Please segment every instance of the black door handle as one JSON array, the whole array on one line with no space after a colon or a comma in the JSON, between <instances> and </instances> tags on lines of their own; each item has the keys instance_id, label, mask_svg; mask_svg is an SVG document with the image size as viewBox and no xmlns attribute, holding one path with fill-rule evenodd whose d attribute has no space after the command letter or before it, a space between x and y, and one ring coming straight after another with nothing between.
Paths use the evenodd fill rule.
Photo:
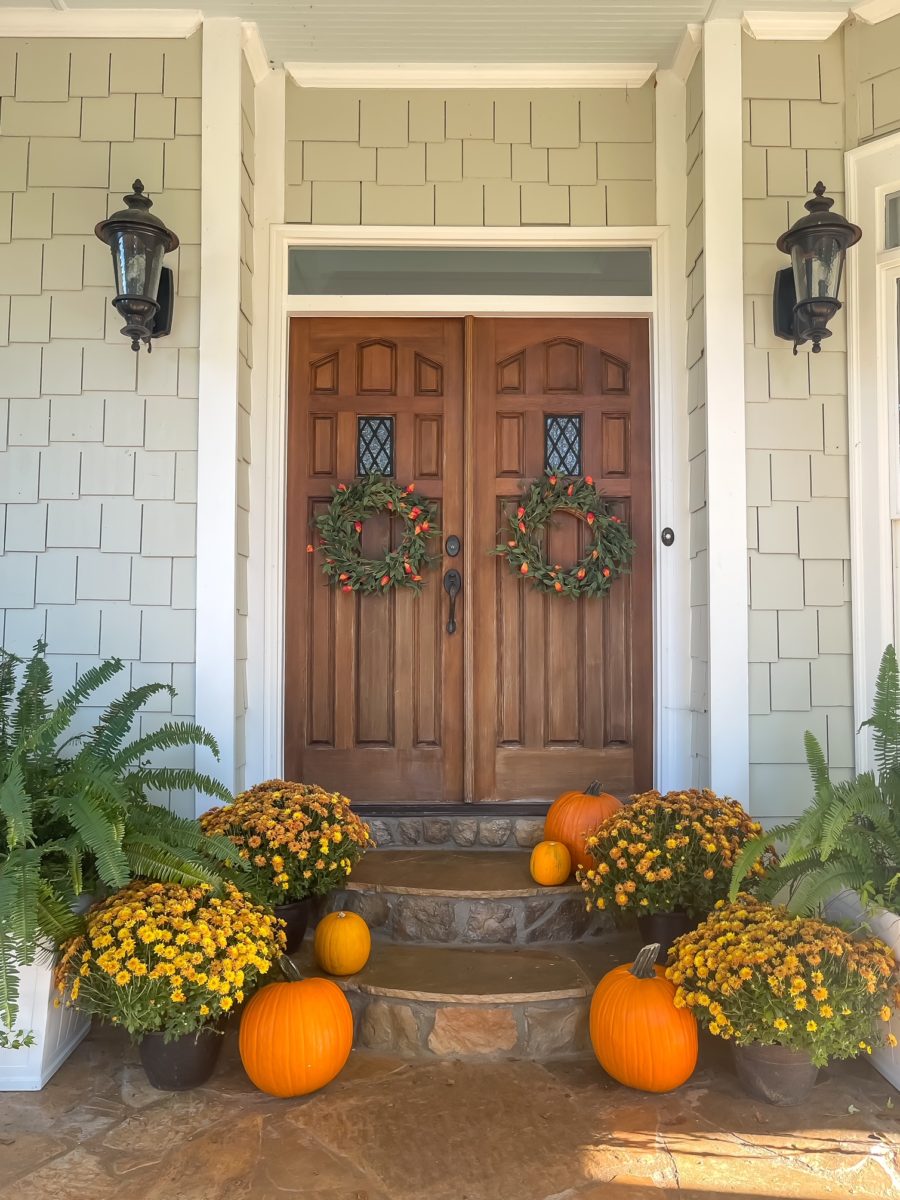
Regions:
<instances>
[{"instance_id":1,"label":"black door handle","mask_svg":"<svg viewBox=\"0 0 900 1200\"><path fill-rule=\"evenodd\" d=\"M450 599L449 618L446 627L447 633L453 635L456 631L457 625L455 616L456 600L461 590L462 579L459 571L451 569L446 571L443 580L443 586Z\"/></svg>"}]
</instances>

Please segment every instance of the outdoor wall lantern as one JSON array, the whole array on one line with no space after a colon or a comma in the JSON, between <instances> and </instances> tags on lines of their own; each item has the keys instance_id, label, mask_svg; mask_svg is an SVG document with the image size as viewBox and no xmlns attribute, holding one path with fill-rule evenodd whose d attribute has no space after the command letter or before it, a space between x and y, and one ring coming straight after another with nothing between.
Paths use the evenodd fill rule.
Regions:
<instances>
[{"instance_id":1,"label":"outdoor wall lantern","mask_svg":"<svg viewBox=\"0 0 900 1200\"><path fill-rule=\"evenodd\" d=\"M131 339L132 350L139 351L142 340L151 350L151 339L167 335L171 330L174 296L173 276L170 269L163 267L163 256L178 247L179 239L159 218L149 212L153 202L144 194L143 183L139 179L134 181L132 194L123 197L126 207L95 226L95 235L110 247L113 260L117 294L111 302L126 322L120 332Z\"/></svg>"},{"instance_id":2,"label":"outdoor wall lantern","mask_svg":"<svg viewBox=\"0 0 900 1200\"><path fill-rule=\"evenodd\" d=\"M860 240L863 231L838 213L831 212L834 201L825 196L825 186L821 181L816 184L813 197L805 203L808 215L797 220L777 241L777 249L791 256L792 266L777 272L773 300L774 329L777 336L794 342L794 355L799 345L812 340L812 353L820 353L822 340L832 335L827 324L841 307L838 297L846 250Z\"/></svg>"}]
</instances>

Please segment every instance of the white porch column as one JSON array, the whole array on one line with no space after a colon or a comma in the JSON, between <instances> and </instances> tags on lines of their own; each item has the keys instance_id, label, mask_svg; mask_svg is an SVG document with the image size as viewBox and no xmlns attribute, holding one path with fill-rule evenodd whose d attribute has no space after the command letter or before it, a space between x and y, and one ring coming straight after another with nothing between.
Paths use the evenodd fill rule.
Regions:
<instances>
[{"instance_id":1,"label":"white porch column","mask_svg":"<svg viewBox=\"0 0 900 1200\"><path fill-rule=\"evenodd\" d=\"M196 664L196 720L212 732L219 743L222 758L217 765L205 752L198 752L198 768L207 769L231 789L235 784L236 638L236 560L238 369L238 322L240 302L241 123L241 21L236 18L212 18L203 22L202 78L201 245L197 536Z\"/></svg>"},{"instance_id":2,"label":"white porch column","mask_svg":"<svg viewBox=\"0 0 900 1200\"><path fill-rule=\"evenodd\" d=\"M749 802L748 551L747 543L742 218L742 73L740 21L708 20L703 29L703 75L705 326L709 604L709 706L710 786L745 803Z\"/></svg>"}]
</instances>

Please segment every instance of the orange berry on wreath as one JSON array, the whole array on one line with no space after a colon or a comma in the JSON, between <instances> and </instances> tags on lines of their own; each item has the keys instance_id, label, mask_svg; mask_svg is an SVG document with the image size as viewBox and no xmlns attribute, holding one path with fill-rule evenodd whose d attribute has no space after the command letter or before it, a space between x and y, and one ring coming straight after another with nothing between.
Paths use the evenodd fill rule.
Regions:
<instances>
[{"instance_id":1,"label":"orange berry on wreath","mask_svg":"<svg viewBox=\"0 0 900 1200\"><path fill-rule=\"evenodd\" d=\"M526 562L521 564L520 569L520 573L524 575L528 574L529 568L529 564Z\"/></svg>"},{"instance_id":2,"label":"orange berry on wreath","mask_svg":"<svg viewBox=\"0 0 900 1200\"><path fill-rule=\"evenodd\" d=\"M306 548L307 549L307 553L313 553L315 548L312 544L308 544Z\"/></svg>"}]
</instances>

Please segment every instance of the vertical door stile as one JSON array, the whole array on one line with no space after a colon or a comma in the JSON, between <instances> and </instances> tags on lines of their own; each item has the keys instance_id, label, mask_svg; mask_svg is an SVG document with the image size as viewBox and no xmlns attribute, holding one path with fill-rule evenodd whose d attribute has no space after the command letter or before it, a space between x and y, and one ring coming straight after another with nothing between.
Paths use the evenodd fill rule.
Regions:
<instances>
[{"instance_id":1,"label":"vertical door stile","mask_svg":"<svg viewBox=\"0 0 900 1200\"><path fill-rule=\"evenodd\" d=\"M463 579L463 709L463 798L466 803L474 802L475 790L475 579L476 551L475 398L474 388L475 370L475 318L467 315L464 322L463 447L463 535L462 539Z\"/></svg>"}]
</instances>

